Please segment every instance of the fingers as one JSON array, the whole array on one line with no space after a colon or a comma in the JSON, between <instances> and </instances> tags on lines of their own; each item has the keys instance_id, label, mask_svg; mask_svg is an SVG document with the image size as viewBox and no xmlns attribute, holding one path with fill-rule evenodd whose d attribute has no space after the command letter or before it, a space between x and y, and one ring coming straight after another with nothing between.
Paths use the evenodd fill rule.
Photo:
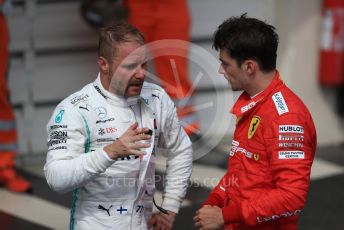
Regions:
<instances>
[{"instance_id":1,"label":"fingers","mask_svg":"<svg viewBox=\"0 0 344 230\"><path fill-rule=\"evenodd\" d=\"M193 218L194 223L195 222L199 221L199 218L196 214Z\"/></svg>"},{"instance_id":2,"label":"fingers","mask_svg":"<svg viewBox=\"0 0 344 230\"><path fill-rule=\"evenodd\" d=\"M137 128L136 130L135 128L135 133L136 135L141 134L149 134L147 133L151 130L148 128Z\"/></svg>"},{"instance_id":3,"label":"fingers","mask_svg":"<svg viewBox=\"0 0 344 230\"><path fill-rule=\"evenodd\" d=\"M198 228L202 227L202 223L201 225L200 219L197 213L193 218L194 224L195 227Z\"/></svg>"},{"instance_id":4,"label":"fingers","mask_svg":"<svg viewBox=\"0 0 344 230\"><path fill-rule=\"evenodd\" d=\"M136 130L138 126L138 122L136 122L130 126L128 130Z\"/></svg>"},{"instance_id":5,"label":"fingers","mask_svg":"<svg viewBox=\"0 0 344 230\"><path fill-rule=\"evenodd\" d=\"M138 150L139 149L144 148L148 148L152 145L149 143L137 142L133 144L131 148L134 149Z\"/></svg>"},{"instance_id":6,"label":"fingers","mask_svg":"<svg viewBox=\"0 0 344 230\"><path fill-rule=\"evenodd\" d=\"M138 123L136 122L134 123L128 128L126 132L128 132L133 133L137 135L138 134L143 134L149 132L150 129L148 128L140 128L138 127Z\"/></svg>"},{"instance_id":7,"label":"fingers","mask_svg":"<svg viewBox=\"0 0 344 230\"><path fill-rule=\"evenodd\" d=\"M130 126L125 133L124 133L116 140L110 145L106 149L107 152L112 159L116 159L122 157L126 157L130 155L142 156L142 155L146 154L143 149L151 147L150 141L152 136L147 134L153 132L148 128L138 128L138 123L136 122Z\"/></svg>"},{"instance_id":8,"label":"fingers","mask_svg":"<svg viewBox=\"0 0 344 230\"><path fill-rule=\"evenodd\" d=\"M142 156L146 154L146 152L134 149L130 150L130 153L131 155Z\"/></svg>"},{"instance_id":9,"label":"fingers","mask_svg":"<svg viewBox=\"0 0 344 230\"><path fill-rule=\"evenodd\" d=\"M200 222L195 222L194 226L197 228L201 228L202 227L202 223Z\"/></svg>"},{"instance_id":10,"label":"fingers","mask_svg":"<svg viewBox=\"0 0 344 230\"><path fill-rule=\"evenodd\" d=\"M142 134L138 134L140 135L136 135L131 138L131 140L135 142L143 140L150 140L151 138L151 136L150 135Z\"/></svg>"},{"instance_id":11,"label":"fingers","mask_svg":"<svg viewBox=\"0 0 344 230\"><path fill-rule=\"evenodd\" d=\"M202 209L202 208L206 206L203 206L203 207L197 210L194 217L193 216L194 226L198 229L203 229L203 225L201 221L201 215L200 217Z\"/></svg>"},{"instance_id":12,"label":"fingers","mask_svg":"<svg viewBox=\"0 0 344 230\"><path fill-rule=\"evenodd\" d=\"M148 229L149 229L156 224L156 219L154 214L147 223L147 225Z\"/></svg>"},{"instance_id":13,"label":"fingers","mask_svg":"<svg viewBox=\"0 0 344 230\"><path fill-rule=\"evenodd\" d=\"M147 224L148 228L152 228L154 230L168 230L172 229L172 227L173 221L171 221L169 220L167 215L159 213L160 214L154 214L152 218L149 220Z\"/></svg>"}]
</instances>

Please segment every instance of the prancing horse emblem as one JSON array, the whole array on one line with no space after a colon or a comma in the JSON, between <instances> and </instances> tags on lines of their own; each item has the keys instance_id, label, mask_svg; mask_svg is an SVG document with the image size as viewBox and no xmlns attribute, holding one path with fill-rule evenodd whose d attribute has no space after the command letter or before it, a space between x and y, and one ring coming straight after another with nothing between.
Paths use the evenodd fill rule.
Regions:
<instances>
[{"instance_id":1,"label":"prancing horse emblem","mask_svg":"<svg viewBox=\"0 0 344 230\"><path fill-rule=\"evenodd\" d=\"M256 116L252 116L254 117L251 120L251 121L248 131L248 139L252 139L252 138L254 135L260 123L260 117Z\"/></svg>"}]
</instances>

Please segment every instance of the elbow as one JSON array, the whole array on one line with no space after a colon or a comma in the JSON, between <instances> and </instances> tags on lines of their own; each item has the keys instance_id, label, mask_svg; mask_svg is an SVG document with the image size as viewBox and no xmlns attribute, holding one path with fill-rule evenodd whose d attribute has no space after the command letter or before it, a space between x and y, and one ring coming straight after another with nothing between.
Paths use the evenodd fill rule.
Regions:
<instances>
[{"instance_id":1,"label":"elbow","mask_svg":"<svg viewBox=\"0 0 344 230\"><path fill-rule=\"evenodd\" d=\"M298 209L302 210L304 208L306 201L307 197L307 193L308 191L304 189L295 189L292 191L290 191L291 197L291 202L289 203L292 203L294 207L293 206L293 210L298 210Z\"/></svg>"},{"instance_id":2,"label":"elbow","mask_svg":"<svg viewBox=\"0 0 344 230\"><path fill-rule=\"evenodd\" d=\"M65 177L61 176L63 175L59 176L58 173L54 172L52 172L56 170L50 169L46 169L44 170L47 183L52 190L60 194L63 194L68 192L72 190L73 189L69 189L66 183L65 179L60 179Z\"/></svg>"},{"instance_id":3,"label":"elbow","mask_svg":"<svg viewBox=\"0 0 344 230\"><path fill-rule=\"evenodd\" d=\"M55 192L60 194L64 194L70 191L69 190L69 189L62 185L58 183L50 182L47 180L49 187Z\"/></svg>"}]
</instances>

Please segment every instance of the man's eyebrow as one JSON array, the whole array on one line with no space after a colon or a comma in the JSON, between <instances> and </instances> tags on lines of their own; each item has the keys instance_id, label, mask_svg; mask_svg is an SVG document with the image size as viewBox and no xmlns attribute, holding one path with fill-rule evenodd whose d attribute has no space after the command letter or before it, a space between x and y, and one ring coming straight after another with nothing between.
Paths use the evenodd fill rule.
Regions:
<instances>
[{"instance_id":1,"label":"man's eyebrow","mask_svg":"<svg viewBox=\"0 0 344 230\"><path fill-rule=\"evenodd\" d=\"M122 66L125 67L134 67L138 65L138 63L136 62L132 62L128 63L123 63Z\"/></svg>"},{"instance_id":2,"label":"man's eyebrow","mask_svg":"<svg viewBox=\"0 0 344 230\"><path fill-rule=\"evenodd\" d=\"M219 59L222 63L227 64L227 62L220 58Z\"/></svg>"},{"instance_id":3,"label":"man's eyebrow","mask_svg":"<svg viewBox=\"0 0 344 230\"><path fill-rule=\"evenodd\" d=\"M140 62L142 61L135 61L124 63L123 62L122 66L127 67L132 67L137 66L141 64L147 64L147 60L143 60L145 61Z\"/></svg>"}]
</instances>

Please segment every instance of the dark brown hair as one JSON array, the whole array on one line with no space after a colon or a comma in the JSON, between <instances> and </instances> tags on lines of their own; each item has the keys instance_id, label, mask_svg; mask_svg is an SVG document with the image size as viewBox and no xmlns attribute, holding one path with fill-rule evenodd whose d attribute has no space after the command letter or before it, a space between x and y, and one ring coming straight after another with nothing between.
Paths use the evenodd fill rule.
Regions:
<instances>
[{"instance_id":1,"label":"dark brown hair","mask_svg":"<svg viewBox=\"0 0 344 230\"><path fill-rule=\"evenodd\" d=\"M140 31L136 28L129 24L125 22L121 22L110 26L105 27L100 30L100 34L98 48L98 57L102 56L109 61L115 56L117 51L117 47L120 43L129 42L136 42L140 44L144 45L144 37Z\"/></svg>"},{"instance_id":2,"label":"dark brown hair","mask_svg":"<svg viewBox=\"0 0 344 230\"><path fill-rule=\"evenodd\" d=\"M276 64L278 41L278 36L275 32L275 28L273 26L254 18L247 18L245 13L239 17L232 17L224 21L218 28L214 35L214 40L213 45L216 50L223 49L229 54L229 56L236 60L237 64L240 66L242 62L249 59L253 59L257 61L262 71L267 72L274 70L276 68Z\"/></svg>"}]
</instances>

